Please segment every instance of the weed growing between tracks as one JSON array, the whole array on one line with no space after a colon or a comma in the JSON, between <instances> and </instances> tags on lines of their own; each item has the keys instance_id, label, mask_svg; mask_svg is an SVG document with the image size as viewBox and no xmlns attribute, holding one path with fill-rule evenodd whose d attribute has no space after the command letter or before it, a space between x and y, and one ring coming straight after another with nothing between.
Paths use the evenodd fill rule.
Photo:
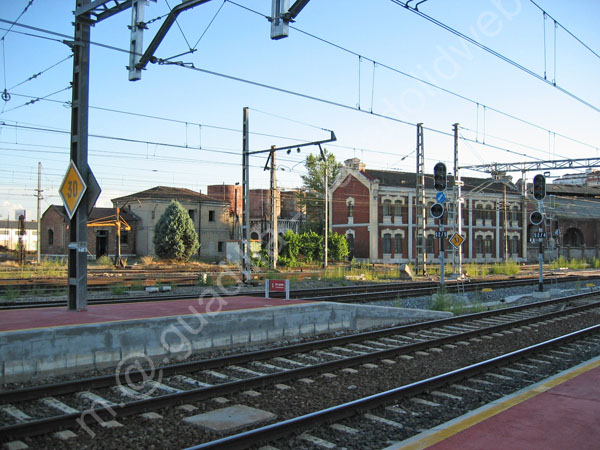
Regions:
<instances>
[{"instance_id":1,"label":"weed growing between tracks","mask_svg":"<svg viewBox=\"0 0 600 450\"><path fill-rule=\"evenodd\" d=\"M19 293L17 289L11 286L9 286L5 291L4 296L8 301L12 301L19 297Z\"/></svg>"},{"instance_id":2,"label":"weed growing between tracks","mask_svg":"<svg viewBox=\"0 0 600 450\"><path fill-rule=\"evenodd\" d=\"M110 287L110 290L111 294L117 296L125 294L127 291L127 287L123 285L119 284L118 285L114 285Z\"/></svg>"},{"instance_id":3,"label":"weed growing between tracks","mask_svg":"<svg viewBox=\"0 0 600 450\"><path fill-rule=\"evenodd\" d=\"M448 292L445 286L441 286L436 293L432 295L432 301L430 306L430 310L451 312L456 315L460 315L468 313L472 313L481 312L489 309L484 303L480 296L481 295L478 291L473 295L469 297L455 295Z\"/></svg>"}]
</instances>

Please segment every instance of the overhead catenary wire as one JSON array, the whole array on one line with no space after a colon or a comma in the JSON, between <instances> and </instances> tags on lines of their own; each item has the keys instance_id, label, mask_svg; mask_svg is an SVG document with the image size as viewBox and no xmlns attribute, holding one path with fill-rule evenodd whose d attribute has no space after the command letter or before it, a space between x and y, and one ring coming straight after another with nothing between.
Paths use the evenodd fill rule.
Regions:
<instances>
[{"instance_id":1,"label":"overhead catenary wire","mask_svg":"<svg viewBox=\"0 0 600 450\"><path fill-rule=\"evenodd\" d=\"M25 103L6 110L3 110L0 114L9 113L7 112L13 111L22 107L31 105L43 99L46 99L50 97L65 91L69 90L73 87L72 86L68 86L66 87L58 90L44 96L35 98Z\"/></svg>"},{"instance_id":2,"label":"overhead catenary wire","mask_svg":"<svg viewBox=\"0 0 600 450\"><path fill-rule=\"evenodd\" d=\"M552 16L537 3L533 0L529 1L540 10L544 16L550 17L554 21L555 25L560 27L578 42L585 48L595 56L600 59L600 54L594 50L568 29Z\"/></svg>"},{"instance_id":3,"label":"overhead catenary wire","mask_svg":"<svg viewBox=\"0 0 600 450\"><path fill-rule=\"evenodd\" d=\"M74 56L71 54L56 63L38 72L37 72L26 79L16 84L8 89L10 91L26 83L35 79L36 79L50 70L58 66L64 62L72 58Z\"/></svg>"},{"instance_id":4,"label":"overhead catenary wire","mask_svg":"<svg viewBox=\"0 0 600 450\"><path fill-rule=\"evenodd\" d=\"M301 29L290 24L290 28L306 36L321 42L327 45L354 56L359 57L385 69L411 79L477 106L483 106L487 109L511 119L544 131L555 131L534 123L510 113L498 109L436 84L369 57L347 48L341 45ZM575 138L556 132L556 135L587 147L598 150L598 146L585 143ZM230 3L256 15L267 18L268 17L255 10L243 5L241 5L231 0L224 0Z\"/></svg>"},{"instance_id":5,"label":"overhead catenary wire","mask_svg":"<svg viewBox=\"0 0 600 450\"><path fill-rule=\"evenodd\" d=\"M200 42L208 31L211 26L221 11L226 2L226 0L224 0L220 7L218 9L209 23L206 27L203 32L194 45L193 48L195 50Z\"/></svg>"},{"instance_id":6,"label":"overhead catenary wire","mask_svg":"<svg viewBox=\"0 0 600 450\"><path fill-rule=\"evenodd\" d=\"M29 0L27 4L14 22L7 22L11 24L10 25L9 29L5 31L7 32L0 38L3 42L5 38L12 28L21 18L28 10L31 6L33 4L34 0Z\"/></svg>"},{"instance_id":7,"label":"overhead catenary wire","mask_svg":"<svg viewBox=\"0 0 600 450\"><path fill-rule=\"evenodd\" d=\"M486 108L512 119L516 120L536 128L546 131L551 131L561 137L596 150L598 150L597 146L586 143L558 132L553 131L529 121L520 118L516 116L486 105ZM479 102L421 79L406 73L378 61L377 65L401 74L458 97L475 104L479 105ZM359 54L343 47L299 29L296 27L290 26L295 30L349 53L358 56ZM70 38L70 36L48 30L43 29L22 24L16 24L19 26L45 33L67 38ZM90 44L125 53L130 53L129 50L123 49L108 45L90 41ZM263 17L267 17L260 13L247 7L238 4L230 0L224 0L241 8ZM378 117L383 117L383 116L371 111L364 111ZM376 61L370 58L360 55L364 58L376 63ZM0 19L0 22L11 23L5 20ZM50 39L60 42L65 43L63 40ZM31 35L31 36L44 38L43 36ZM402 123L408 123L405 121L397 120Z\"/></svg>"},{"instance_id":8,"label":"overhead catenary wire","mask_svg":"<svg viewBox=\"0 0 600 450\"><path fill-rule=\"evenodd\" d=\"M436 130L434 129L428 128L429 130L437 132L440 132L440 130ZM401 121L403 122L411 125L415 125L416 124L412 124L408 122L408 123L405 121ZM444 134L449 136L451 134L449 133L441 132Z\"/></svg>"},{"instance_id":9,"label":"overhead catenary wire","mask_svg":"<svg viewBox=\"0 0 600 450\"><path fill-rule=\"evenodd\" d=\"M556 84L556 80L551 82L541 75L517 62L503 54L494 50L478 41L472 38L439 20L407 5L407 3L399 0L391 0L391 2L413 13L461 38L511 65L529 75L548 84L563 93L593 110L600 113L600 108L583 99L572 92Z\"/></svg>"}]
</instances>

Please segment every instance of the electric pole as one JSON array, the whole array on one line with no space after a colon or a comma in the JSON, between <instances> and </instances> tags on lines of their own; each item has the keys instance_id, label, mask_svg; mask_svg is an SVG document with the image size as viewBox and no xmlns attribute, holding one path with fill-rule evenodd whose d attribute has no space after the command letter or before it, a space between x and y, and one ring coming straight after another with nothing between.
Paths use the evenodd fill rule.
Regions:
<instances>
[{"instance_id":1,"label":"electric pole","mask_svg":"<svg viewBox=\"0 0 600 450\"><path fill-rule=\"evenodd\" d=\"M272 253L272 269L277 269L278 249L278 228L277 199L276 164L276 157L275 146L272 146L270 156L271 160L270 173L270 186L271 208L271 240L270 249Z\"/></svg>"},{"instance_id":2,"label":"electric pole","mask_svg":"<svg viewBox=\"0 0 600 450\"><path fill-rule=\"evenodd\" d=\"M328 209L328 191L329 193L328 184L328 169L327 158L325 158L324 165L325 163L324 172L324 258L323 267L327 269L328 263L328 232L329 228L328 223L329 218Z\"/></svg>"},{"instance_id":3,"label":"electric pole","mask_svg":"<svg viewBox=\"0 0 600 450\"><path fill-rule=\"evenodd\" d=\"M242 283L250 283L250 275L251 271L250 260L250 213L249 209L250 204L249 193L249 156L249 122L248 107L243 107L243 122L242 145L243 160L242 179L242 213L243 217L242 226L242 235L241 239L242 245Z\"/></svg>"},{"instance_id":4,"label":"electric pole","mask_svg":"<svg viewBox=\"0 0 600 450\"><path fill-rule=\"evenodd\" d=\"M42 198L41 179L41 173L42 167L41 162L38 162L38 176L37 197L37 240L36 244L37 250L37 264L39 265L41 262L41 202Z\"/></svg>"}]
</instances>

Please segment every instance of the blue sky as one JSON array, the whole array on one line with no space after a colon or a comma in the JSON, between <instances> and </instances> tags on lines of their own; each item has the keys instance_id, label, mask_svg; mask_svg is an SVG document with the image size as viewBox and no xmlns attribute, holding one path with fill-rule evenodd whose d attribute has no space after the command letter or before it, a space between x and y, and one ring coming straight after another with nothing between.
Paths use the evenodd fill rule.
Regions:
<instances>
[{"instance_id":1,"label":"blue sky","mask_svg":"<svg viewBox=\"0 0 600 450\"><path fill-rule=\"evenodd\" d=\"M312 0L300 14L286 39L272 41L266 16L271 12L270 0L211 1L181 15L155 54L164 60L189 50L204 33L195 52L174 58L198 68L265 84L319 99L310 99L175 65L149 64L140 81L128 82L126 53L94 45L91 51L89 163L103 190L98 206L110 206L110 199L159 185L177 186L206 192L206 185L241 182L242 107L250 107L250 149L256 150L327 138L333 129L339 141L326 147L341 161L358 156L372 169L415 171L416 122L425 123L426 172L440 160L452 168L452 123L461 123L463 137L506 149L460 141L459 166L518 161L597 157L600 144L600 112L388 0ZM71 52L61 36L16 26L0 23L1 89L12 94L9 102L0 101L0 146L3 163L0 169L0 218L12 217L16 208L27 208L27 219L35 218L38 161L42 163L43 209L61 202L57 192L69 162ZM600 109L600 59L560 28L555 31L552 19L545 20L546 58L544 63L544 15L530 0L428 0L419 10L471 37L539 75L544 74L559 87ZM600 54L600 2L593 0L535 0L541 7L594 51ZM34 0L18 23L72 37L74 0ZM129 49L129 9L100 23L92 29L92 41L121 49ZM310 147L292 155L279 154L278 182L281 188L299 187L306 153L319 151ZM262 157L252 157L251 188L267 188L269 180ZM30 0L1 1L0 19L14 22ZM166 0L159 0L146 6L146 22L169 12ZM462 99L398 73L408 73L468 99ZM147 46L163 20L156 20L143 35ZM494 109L538 125L540 129L497 113ZM465 170L462 175L486 176ZM26 102L53 94L42 101Z\"/></svg>"}]
</instances>

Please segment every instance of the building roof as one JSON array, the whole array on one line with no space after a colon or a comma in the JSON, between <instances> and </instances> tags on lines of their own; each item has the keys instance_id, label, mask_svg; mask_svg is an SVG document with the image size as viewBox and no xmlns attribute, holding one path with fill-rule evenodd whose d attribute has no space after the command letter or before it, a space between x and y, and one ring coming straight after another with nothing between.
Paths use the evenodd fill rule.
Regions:
<instances>
[{"instance_id":1,"label":"building roof","mask_svg":"<svg viewBox=\"0 0 600 450\"><path fill-rule=\"evenodd\" d=\"M192 202L207 202L223 204L228 204L228 202L224 202L214 198L189 189L164 186L157 186L147 190L121 197L110 200L114 203L123 204L129 201L134 201L139 199L160 200L172 200Z\"/></svg>"},{"instance_id":2,"label":"building roof","mask_svg":"<svg viewBox=\"0 0 600 450\"><path fill-rule=\"evenodd\" d=\"M571 185L567 184L546 184L546 191L547 195L553 194L556 195L568 196L591 197L600 197L600 187L594 186Z\"/></svg>"},{"instance_id":3,"label":"building roof","mask_svg":"<svg viewBox=\"0 0 600 450\"><path fill-rule=\"evenodd\" d=\"M367 169L361 172L368 178L372 180L379 180L380 186L401 187L414 188L416 185L417 177L415 173L391 171L373 170ZM519 192L518 188L510 181L505 182L491 178L460 177L463 184L463 192L477 190L478 192L493 193L503 193L505 184L508 188L508 194L512 190L514 194ZM433 189L433 174L425 174L425 189ZM447 181L447 187L451 189L454 185L454 177L448 174Z\"/></svg>"},{"instance_id":4,"label":"building roof","mask_svg":"<svg viewBox=\"0 0 600 450\"><path fill-rule=\"evenodd\" d=\"M17 220L8 220L0 219L0 229L7 229L5 228L17 230L19 229L19 221ZM33 220L29 221L25 221L25 229L28 230L37 230L37 221Z\"/></svg>"},{"instance_id":5,"label":"building roof","mask_svg":"<svg viewBox=\"0 0 600 450\"><path fill-rule=\"evenodd\" d=\"M89 215L88 220L92 220L101 219L106 217L115 216L115 208L94 207ZM68 216L65 209L63 205L57 205L53 204L48 207L48 209L44 212L44 216L49 210L53 210L68 220ZM121 210L121 215L127 222L136 221L138 220L138 217L134 214L126 210Z\"/></svg>"},{"instance_id":6,"label":"building roof","mask_svg":"<svg viewBox=\"0 0 600 450\"><path fill-rule=\"evenodd\" d=\"M584 199L557 197L549 199L547 196L544 202L544 209L548 217L578 220L595 219L600 219L600 200Z\"/></svg>"}]
</instances>

